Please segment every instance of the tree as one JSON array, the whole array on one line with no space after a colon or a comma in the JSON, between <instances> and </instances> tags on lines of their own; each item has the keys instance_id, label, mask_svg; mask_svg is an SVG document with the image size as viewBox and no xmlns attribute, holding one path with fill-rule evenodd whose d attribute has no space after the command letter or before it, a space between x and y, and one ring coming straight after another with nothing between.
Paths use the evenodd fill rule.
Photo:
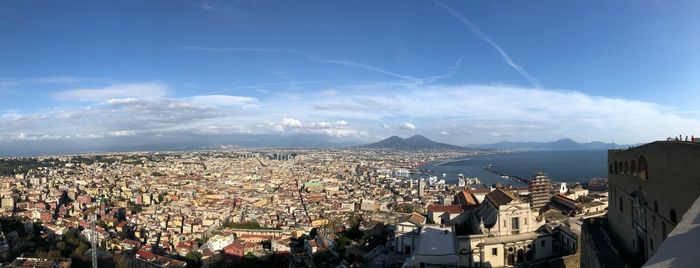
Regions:
<instances>
[{"instance_id":1,"label":"tree","mask_svg":"<svg viewBox=\"0 0 700 268\"><path fill-rule=\"evenodd\" d=\"M342 234L340 234L336 237L335 241L337 246L337 249L341 255L344 255L346 248L352 244L352 240Z\"/></svg>"},{"instance_id":2,"label":"tree","mask_svg":"<svg viewBox=\"0 0 700 268\"><path fill-rule=\"evenodd\" d=\"M415 211L415 209L412 204L407 203L403 203L394 207L394 209L396 212L407 213L411 213Z\"/></svg>"},{"instance_id":3,"label":"tree","mask_svg":"<svg viewBox=\"0 0 700 268\"><path fill-rule=\"evenodd\" d=\"M318 234L318 232L317 228L312 228L310 232L309 231L309 236L311 239L315 239Z\"/></svg>"},{"instance_id":4,"label":"tree","mask_svg":"<svg viewBox=\"0 0 700 268\"><path fill-rule=\"evenodd\" d=\"M81 255L89 249L89 245L87 243L80 241L79 245L74 250L72 255L76 255L77 256Z\"/></svg>"},{"instance_id":5,"label":"tree","mask_svg":"<svg viewBox=\"0 0 700 268\"><path fill-rule=\"evenodd\" d=\"M348 238L354 241L358 241L359 240L363 237L364 233L359 229L359 223L355 225L354 225L349 229L344 232L344 235Z\"/></svg>"},{"instance_id":6,"label":"tree","mask_svg":"<svg viewBox=\"0 0 700 268\"><path fill-rule=\"evenodd\" d=\"M132 267L132 265L130 265L130 258L128 255L124 254L119 254L114 257L115 268L125 268Z\"/></svg>"},{"instance_id":7,"label":"tree","mask_svg":"<svg viewBox=\"0 0 700 268\"><path fill-rule=\"evenodd\" d=\"M188 267L200 267L202 264L202 260L201 262L202 256L202 254L196 251L190 251L185 257L185 258L187 261Z\"/></svg>"},{"instance_id":8,"label":"tree","mask_svg":"<svg viewBox=\"0 0 700 268\"><path fill-rule=\"evenodd\" d=\"M37 250L36 255L38 258L51 259L56 259L61 257L61 252L58 250L52 250L48 251L38 251Z\"/></svg>"},{"instance_id":9,"label":"tree","mask_svg":"<svg viewBox=\"0 0 700 268\"><path fill-rule=\"evenodd\" d=\"M264 240L259 243L262 245L263 249L272 250L271 244L271 240Z\"/></svg>"}]
</instances>

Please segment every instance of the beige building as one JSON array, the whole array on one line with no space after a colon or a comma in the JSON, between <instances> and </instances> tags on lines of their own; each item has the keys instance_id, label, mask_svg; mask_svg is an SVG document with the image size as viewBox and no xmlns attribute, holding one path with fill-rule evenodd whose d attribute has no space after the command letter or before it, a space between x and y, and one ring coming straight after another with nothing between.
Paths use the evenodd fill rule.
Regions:
<instances>
[{"instance_id":1,"label":"beige building","mask_svg":"<svg viewBox=\"0 0 700 268\"><path fill-rule=\"evenodd\" d=\"M545 223L543 219L538 219L537 212L532 210L529 203L520 199L510 192L501 189L497 189L488 194L477 210L471 226L479 228L474 230L476 234L459 239L459 247L464 256L460 261L460 265L487 267L503 267L526 263L547 258L553 255L552 234L538 231Z\"/></svg>"},{"instance_id":2,"label":"beige building","mask_svg":"<svg viewBox=\"0 0 700 268\"><path fill-rule=\"evenodd\" d=\"M14 198L10 195L5 195L7 196L3 196L0 200L0 209L1 207L2 211L5 211L12 212L15 206L15 202Z\"/></svg>"},{"instance_id":3,"label":"beige building","mask_svg":"<svg viewBox=\"0 0 700 268\"><path fill-rule=\"evenodd\" d=\"M692 204L700 195L700 144L685 142L655 142L624 150L609 150L608 155L609 189L608 219L591 219L584 224L583 238L584 242L581 263L582 267L605 267L617 261L619 266L639 267L652 257ZM599 238L609 236L609 240ZM612 255L608 252L620 252Z\"/></svg>"},{"instance_id":4,"label":"beige building","mask_svg":"<svg viewBox=\"0 0 700 268\"><path fill-rule=\"evenodd\" d=\"M409 255L413 253L418 243L418 240L421 228L426 222L426 218L419 214L414 212L405 216L397 222L394 237L394 248L397 253L401 253L405 255Z\"/></svg>"}]
</instances>

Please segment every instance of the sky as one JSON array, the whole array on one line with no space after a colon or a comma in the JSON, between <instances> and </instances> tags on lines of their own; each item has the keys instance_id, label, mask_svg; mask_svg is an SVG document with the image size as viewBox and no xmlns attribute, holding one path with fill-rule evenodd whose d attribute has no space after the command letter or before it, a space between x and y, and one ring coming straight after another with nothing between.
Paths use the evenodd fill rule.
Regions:
<instances>
[{"instance_id":1,"label":"sky","mask_svg":"<svg viewBox=\"0 0 700 268\"><path fill-rule=\"evenodd\" d=\"M394 135L406 137L419 133L437 141L459 145L511 141L549 141L567 137L581 142L600 141L630 144L658 140L677 135L700 134L700 2L691 1L268 1L24 1L0 1L0 154L209 146L341 146L372 142Z\"/></svg>"}]
</instances>

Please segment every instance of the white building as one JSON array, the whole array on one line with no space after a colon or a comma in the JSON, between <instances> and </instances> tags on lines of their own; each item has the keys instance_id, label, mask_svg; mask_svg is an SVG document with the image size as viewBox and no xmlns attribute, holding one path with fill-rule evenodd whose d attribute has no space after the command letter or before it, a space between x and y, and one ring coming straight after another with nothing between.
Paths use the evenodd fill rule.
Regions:
<instances>
[{"instance_id":1,"label":"white building","mask_svg":"<svg viewBox=\"0 0 700 268\"><path fill-rule=\"evenodd\" d=\"M552 233L540 229L545 223L543 219L538 219L537 212L531 210L530 204L519 199L511 193L501 189L497 189L486 195L485 199L479 206L472 222L472 227L475 234L459 238L459 249L466 257L461 259L460 265L488 267L499 267L510 266L545 259L554 255Z\"/></svg>"},{"instance_id":2,"label":"white building","mask_svg":"<svg viewBox=\"0 0 700 268\"><path fill-rule=\"evenodd\" d=\"M414 212L405 217L399 221L396 225L394 240L394 248L396 252L401 253L408 255L412 254L418 244L418 240L420 232L420 228L426 223L426 218L423 216Z\"/></svg>"},{"instance_id":3,"label":"white building","mask_svg":"<svg viewBox=\"0 0 700 268\"><path fill-rule=\"evenodd\" d=\"M422 227L420 233L417 247L413 254L409 257L403 267L455 266L459 265L459 258L455 236L451 227L442 227L430 225Z\"/></svg>"},{"instance_id":4,"label":"white building","mask_svg":"<svg viewBox=\"0 0 700 268\"><path fill-rule=\"evenodd\" d=\"M223 234L217 234L213 236L207 241L208 247L210 250L215 251L219 251L223 250L223 248L233 243L235 239L233 233L227 235Z\"/></svg>"}]
</instances>

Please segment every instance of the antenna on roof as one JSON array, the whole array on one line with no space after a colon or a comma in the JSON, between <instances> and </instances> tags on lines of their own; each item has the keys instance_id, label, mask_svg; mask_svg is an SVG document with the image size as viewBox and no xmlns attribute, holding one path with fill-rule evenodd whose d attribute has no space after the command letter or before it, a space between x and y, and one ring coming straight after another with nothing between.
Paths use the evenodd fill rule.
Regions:
<instances>
[{"instance_id":1,"label":"antenna on roof","mask_svg":"<svg viewBox=\"0 0 700 268\"><path fill-rule=\"evenodd\" d=\"M614 150L614 138L611 137L611 149Z\"/></svg>"}]
</instances>

